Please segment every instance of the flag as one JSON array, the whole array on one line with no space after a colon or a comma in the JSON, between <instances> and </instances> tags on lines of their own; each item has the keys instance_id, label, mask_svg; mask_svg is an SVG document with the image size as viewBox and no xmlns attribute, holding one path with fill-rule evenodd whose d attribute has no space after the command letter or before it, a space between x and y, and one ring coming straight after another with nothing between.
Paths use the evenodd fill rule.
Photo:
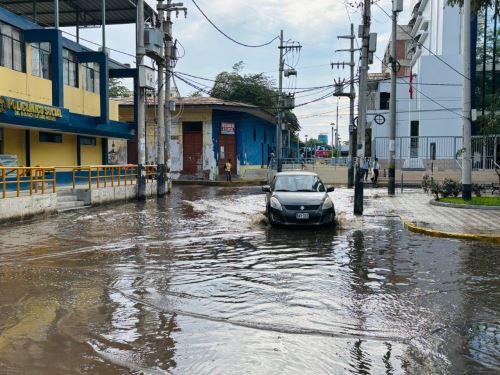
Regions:
<instances>
[{"instance_id":1,"label":"flag","mask_svg":"<svg viewBox=\"0 0 500 375\"><path fill-rule=\"evenodd\" d=\"M410 86L409 89L410 99L413 99L413 76L412 67L410 67L410 84L409 82Z\"/></svg>"}]
</instances>

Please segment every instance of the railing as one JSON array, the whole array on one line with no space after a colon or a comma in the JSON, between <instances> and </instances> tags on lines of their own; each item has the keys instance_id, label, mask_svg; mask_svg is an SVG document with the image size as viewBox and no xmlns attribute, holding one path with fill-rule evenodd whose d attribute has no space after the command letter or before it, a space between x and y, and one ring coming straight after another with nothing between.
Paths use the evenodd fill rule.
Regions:
<instances>
[{"instance_id":1,"label":"railing","mask_svg":"<svg viewBox=\"0 0 500 375\"><path fill-rule=\"evenodd\" d=\"M125 186L130 185L136 182L138 174L138 169L137 165L99 165L95 166L81 166L72 168L72 175L73 189L75 189L79 181L84 181L90 190L94 184L96 184L97 188L110 186L111 187L124 185ZM147 166L146 171L146 179L150 178L153 172L148 167L155 167L154 171L154 175L156 175L156 166Z\"/></svg>"},{"instance_id":2,"label":"railing","mask_svg":"<svg viewBox=\"0 0 500 375\"><path fill-rule=\"evenodd\" d=\"M52 184L50 191L55 194L56 190L56 168L52 167L2 167L0 165L1 181L2 199L7 198L8 185L15 185L15 194L17 198L24 192L30 195L41 193L41 194L45 194L46 188L50 188L48 184ZM23 189L27 185L27 189Z\"/></svg>"}]
</instances>

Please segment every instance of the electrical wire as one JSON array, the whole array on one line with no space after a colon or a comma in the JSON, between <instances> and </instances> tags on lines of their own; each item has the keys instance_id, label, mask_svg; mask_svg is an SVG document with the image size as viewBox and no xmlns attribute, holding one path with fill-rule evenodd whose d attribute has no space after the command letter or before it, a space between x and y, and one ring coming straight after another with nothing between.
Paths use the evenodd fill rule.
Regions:
<instances>
[{"instance_id":1,"label":"electrical wire","mask_svg":"<svg viewBox=\"0 0 500 375\"><path fill-rule=\"evenodd\" d=\"M244 47L251 48L260 48L269 45L278 39L279 39L279 36L277 36L268 42L266 43L256 45L252 45L240 42L230 36L220 29L205 13L200 7L195 0L191 0L195 6L204 17L217 31L228 39L237 44Z\"/></svg>"}]
</instances>

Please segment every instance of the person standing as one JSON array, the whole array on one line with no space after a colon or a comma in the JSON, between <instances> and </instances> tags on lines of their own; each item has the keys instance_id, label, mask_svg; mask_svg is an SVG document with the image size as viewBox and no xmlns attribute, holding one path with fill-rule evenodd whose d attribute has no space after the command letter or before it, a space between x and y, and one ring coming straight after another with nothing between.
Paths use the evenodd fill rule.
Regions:
<instances>
[{"instance_id":1,"label":"person standing","mask_svg":"<svg viewBox=\"0 0 500 375\"><path fill-rule=\"evenodd\" d=\"M231 171L232 166L231 161L231 159L230 159L225 163L225 167L226 181L232 182Z\"/></svg>"},{"instance_id":2,"label":"person standing","mask_svg":"<svg viewBox=\"0 0 500 375\"><path fill-rule=\"evenodd\" d=\"M379 173L380 165L377 158L374 159L373 170L374 175L372 178L373 186L376 187L377 187Z\"/></svg>"},{"instance_id":3,"label":"person standing","mask_svg":"<svg viewBox=\"0 0 500 375\"><path fill-rule=\"evenodd\" d=\"M369 168L369 163L368 158L364 158L363 161L362 168L364 179L365 183L366 182L368 178Z\"/></svg>"}]
</instances>

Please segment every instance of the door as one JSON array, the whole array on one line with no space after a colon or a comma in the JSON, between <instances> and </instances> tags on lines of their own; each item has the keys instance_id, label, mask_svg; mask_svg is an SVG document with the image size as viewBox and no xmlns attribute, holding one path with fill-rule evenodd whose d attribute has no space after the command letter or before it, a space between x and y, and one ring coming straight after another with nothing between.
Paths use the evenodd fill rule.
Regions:
<instances>
[{"instance_id":1,"label":"door","mask_svg":"<svg viewBox=\"0 0 500 375\"><path fill-rule=\"evenodd\" d=\"M411 138L410 149L410 158L418 158L419 156L419 121L411 121L411 125L410 134Z\"/></svg>"},{"instance_id":2,"label":"door","mask_svg":"<svg viewBox=\"0 0 500 375\"><path fill-rule=\"evenodd\" d=\"M219 134L219 174L222 175L225 173L225 163L230 160L232 165L231 172L235 176L237 173L236 144L236 131L234 123L221 123Z\"/></svg>"},{"instance_id":3,"label":"door","mask_svg":"<svg viewBox=\"0 0 500 375\"><path fill-rule=\"evenodd\" d=\"M129 140L127 142L127 163L130 164L138 164L138 142L136 137L135 139Z\"/></svg>"},{"instance_id":4,"label":"door","mask_svg":"<svg viewBox=\"0 0 500 375\"><path fill-rule=\"evenodd\" d=\"M203 126L203 122L183 122L183 174L199 177L203 177L203 159L202 155L203 141L203 135L202 130Z\"/></svg>"}]
</instances>

